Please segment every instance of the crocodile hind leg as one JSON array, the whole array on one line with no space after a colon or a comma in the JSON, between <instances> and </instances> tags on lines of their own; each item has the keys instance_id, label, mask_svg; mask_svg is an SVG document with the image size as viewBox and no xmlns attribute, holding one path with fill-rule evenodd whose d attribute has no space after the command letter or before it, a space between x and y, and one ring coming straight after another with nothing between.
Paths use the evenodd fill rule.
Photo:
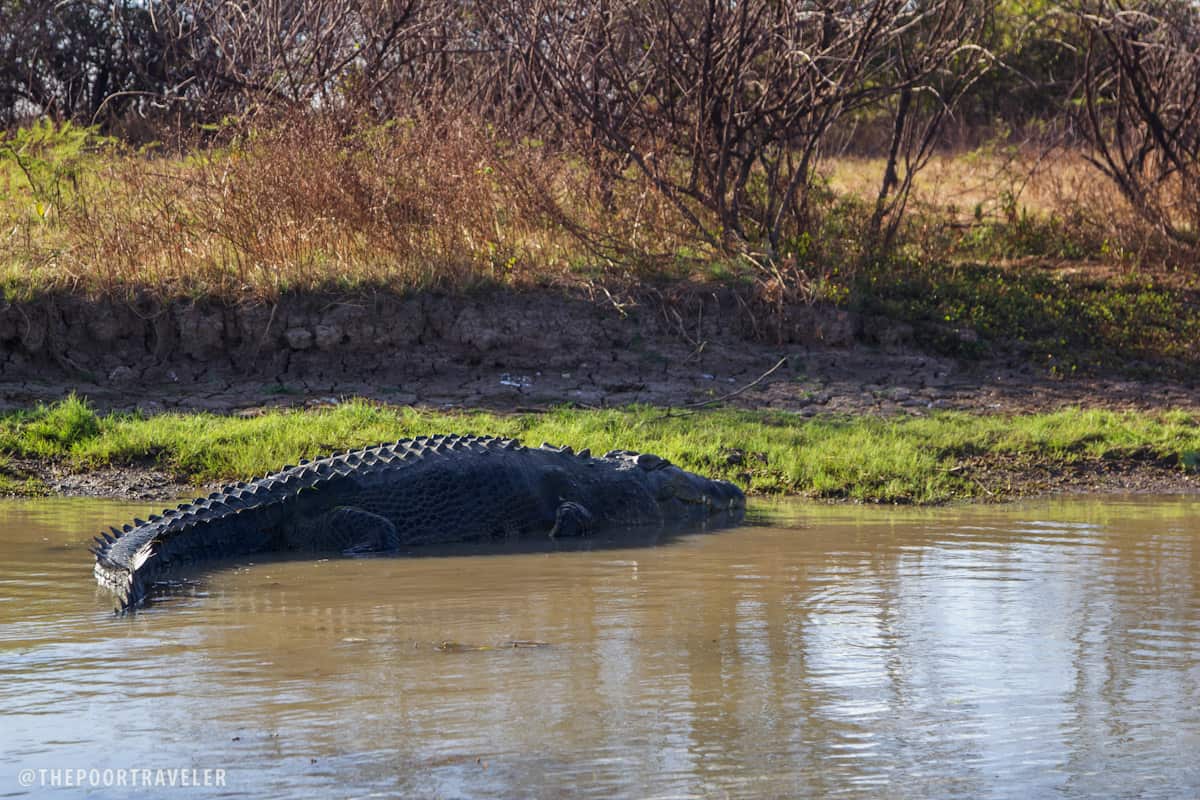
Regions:
<instances>
[{"instance_id":1,"label":"crocodile hind leg","mask_svg":"<svg viewBox=\"0 0 1200 800\"><path fill-rule=\"evenodd\" d=\"M564 501L557 507L555 522L553 527L549 534L550 538L583 536L590 535L594 526L594 515L583 505L570 501Z\"/></svg>"},{"instance_id":2,"label":"crocodile hind leg","mask_svg":"<svg viewBox=\"0 0 1200 800\"><path fill-rule=\"evenodd\" d=\"M298 527L289 538L289 542L294 549L308 549L322 551L338 551L349 556L399 550L400 537L394 525L386 518L356 507L344 506L334 508Z\"/></svg>"}]
</instances>

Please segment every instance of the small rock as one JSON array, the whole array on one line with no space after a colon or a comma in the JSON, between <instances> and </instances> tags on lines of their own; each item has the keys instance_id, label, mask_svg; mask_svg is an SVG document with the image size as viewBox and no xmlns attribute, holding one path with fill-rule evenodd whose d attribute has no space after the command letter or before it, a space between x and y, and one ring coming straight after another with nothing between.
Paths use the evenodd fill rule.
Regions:
<instances>
[{"instance_id":1,"label":"small rock","mask_svg":"<svg viewBox=\"0 0 1200 800\"><path fill-rule=\"evenodd\" d=\"M335 325L320 324L315 326L313 338L317 347L322 350L329 350L335 347L341 343L344 337L344 333L342 329Z\"/></svg>"},{"instance_id":2,"label":"small rock","mask_svg":"<svg viewBox=\"0 0 1200 800\"><path fill-rule=\"evenodd\" d=\"M136 376L132 368L121 364L109 372L108 377L108 381L115 383L123 383L131 380Z\"/></svg>"},{"instance_id":3,"label":"small rock","mask_svg":"<svg viewBox=\"0 0 1200 800\"><path fill-rule=\"evenodd\" d=\"M284 337L289 347L294 350L304 350L310 348L313 344L314 338L313 333L306 329L302 328L292 328L284 331Z\"/></svg>"},{"instance_id":4,"label":"small rock","mask_svg":"<svg viewBox=\"0 0 1200 800\"><path fill-rule=\"evenodd\" d=\"M604 404L605 396L602 392L594 390L584 389L570 391L570 395L574 401L583 405L594 406L599 406Z\"/></svg>"},{"instance_id":5,"label":"small rock","mask_svg":"<svg viewBox=\"0 0 1200 800\"><path fill-rule=\"evenodd\" d=\"M499 382L501 385L519 388L527 388L532 386L532 380L527 376L515 376L508 373L503 373L500 377Z\"/></svg>"},{"instance_id":6,"label":"small rock","mask_svg":"<svg viewBox=\"0 0 1200 800\"><path fill-rule=\"evenodd\" d=\"M175 306L172 313L174 317L181 346L184 352L196 358L201 359L222 349L224 320L221 311L214 309L206 309L195 306Z\"/></svg>"}]
</instances>

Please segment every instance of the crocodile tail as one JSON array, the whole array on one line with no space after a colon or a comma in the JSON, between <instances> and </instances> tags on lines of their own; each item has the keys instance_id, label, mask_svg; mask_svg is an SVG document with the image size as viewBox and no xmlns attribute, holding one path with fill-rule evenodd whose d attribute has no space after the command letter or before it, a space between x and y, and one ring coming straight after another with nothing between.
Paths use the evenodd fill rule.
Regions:
<instances>
[{"instance_id":1,"label":"crocodile tail","mask_svg":"<svg viewBox=\"0 0 1200 800\"><path fill-rule=\"evenodd\" d=\"M92 550L96 557L94 572L98 582L115 594L118 613L123 613L139 605L145 600L146 594L145 582L141 570L145 569L147 561L153 558L152 554L139 552L136 558L126 564L118 563L110 557L111 542L104 542Z\"/></svg>"}]
</instances>

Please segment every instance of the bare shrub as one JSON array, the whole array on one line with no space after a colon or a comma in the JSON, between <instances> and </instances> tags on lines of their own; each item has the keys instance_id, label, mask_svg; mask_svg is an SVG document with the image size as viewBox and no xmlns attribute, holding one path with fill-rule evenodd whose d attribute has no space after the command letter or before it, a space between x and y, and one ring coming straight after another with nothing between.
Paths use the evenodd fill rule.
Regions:
<instances>
[{"instance_id":1,"label":"bare shrub","mask_svg":"<svg viewBox=\"0 0 1200 800\"><path fill-rule=\"evenodd\" d=\"M549 112L558 115L565 130L580 126L591 143L616 157L596 161L614 181L627 180L630 167L643 175L712 246L744 251L764 242L772 260L790 245L787 240L810 228L810 192L830 129L842 117L904 89L913 93L934 70L950 68L956 46L942 46L942 37L958 42L971 33L967 3L938 0L916 4L900 0L858 5L823 1L803 4L753 0L740 4L696 0L594 0L566 5L547 0L507 3L491 17L518 44L527 80ZM936 49L929 56L919 51L936 37ZM890 182L883 194L885 204L894 190ZM895 59L913 57L898 69ZM936 125L940 114L924 119Z\"/></svg>"},{"instance_id":2,"label":"bare shrub","mask_svg":"<svg viewBox=\"0 0 1200 800\"><path fill-rule=\"evenodd\" d=\"M883 251L891 245L906 209L916 175L925 167L941 142L939 134L957 106L992 65L992 54L983 46L982 35L992 11L990 4L976 0L948 0L916 4L902 28L883 42L890 92L881 103L891 128L883 172L867 231L873 247Z\"/></svg>"},{"instance_id":3,"label":"bare shrub","mask_svg":"<svg viewBox=\"0 0 1200 800\"><path fill-rule=\"evenodd\" d=\"M1076 14L1089 35L1081 84L1083 127L1092 147L1088 160L1112 180L1136 211L1169 238L1193 247L1200 244L1200 14L1195 5L1177 0L1153 0L1130 6L1115 0L1088 0L1078 5Z\"/></svg>"}]
</instances>

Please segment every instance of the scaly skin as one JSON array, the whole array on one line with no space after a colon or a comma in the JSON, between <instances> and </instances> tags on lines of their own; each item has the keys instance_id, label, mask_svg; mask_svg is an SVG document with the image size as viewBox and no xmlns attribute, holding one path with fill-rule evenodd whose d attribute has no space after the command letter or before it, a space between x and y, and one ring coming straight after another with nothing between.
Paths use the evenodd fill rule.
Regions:
<instances>
[{"instance_id":1,"label":"scaly skin","mask_svg":"<svg viewBox=\"0 0 1200 800\"><path fill-rule=\"evenodd\" d=\"M728 522L739 518L746 501L737 486L688 473L655 456L615 450L599 458L567 448L526 448L515 440L489 437L446 435L405 440L301 463L251 482L227 486L221 491L97 537L95 574L99 583L117 594L122 611L144 603L155 581L165 579L181 567L206 559L265 552L322 551L355 554L392 551L414 545L528 536L576 536L607 528L685 524L722 516Z\"/></svg>"}]
</instances>

